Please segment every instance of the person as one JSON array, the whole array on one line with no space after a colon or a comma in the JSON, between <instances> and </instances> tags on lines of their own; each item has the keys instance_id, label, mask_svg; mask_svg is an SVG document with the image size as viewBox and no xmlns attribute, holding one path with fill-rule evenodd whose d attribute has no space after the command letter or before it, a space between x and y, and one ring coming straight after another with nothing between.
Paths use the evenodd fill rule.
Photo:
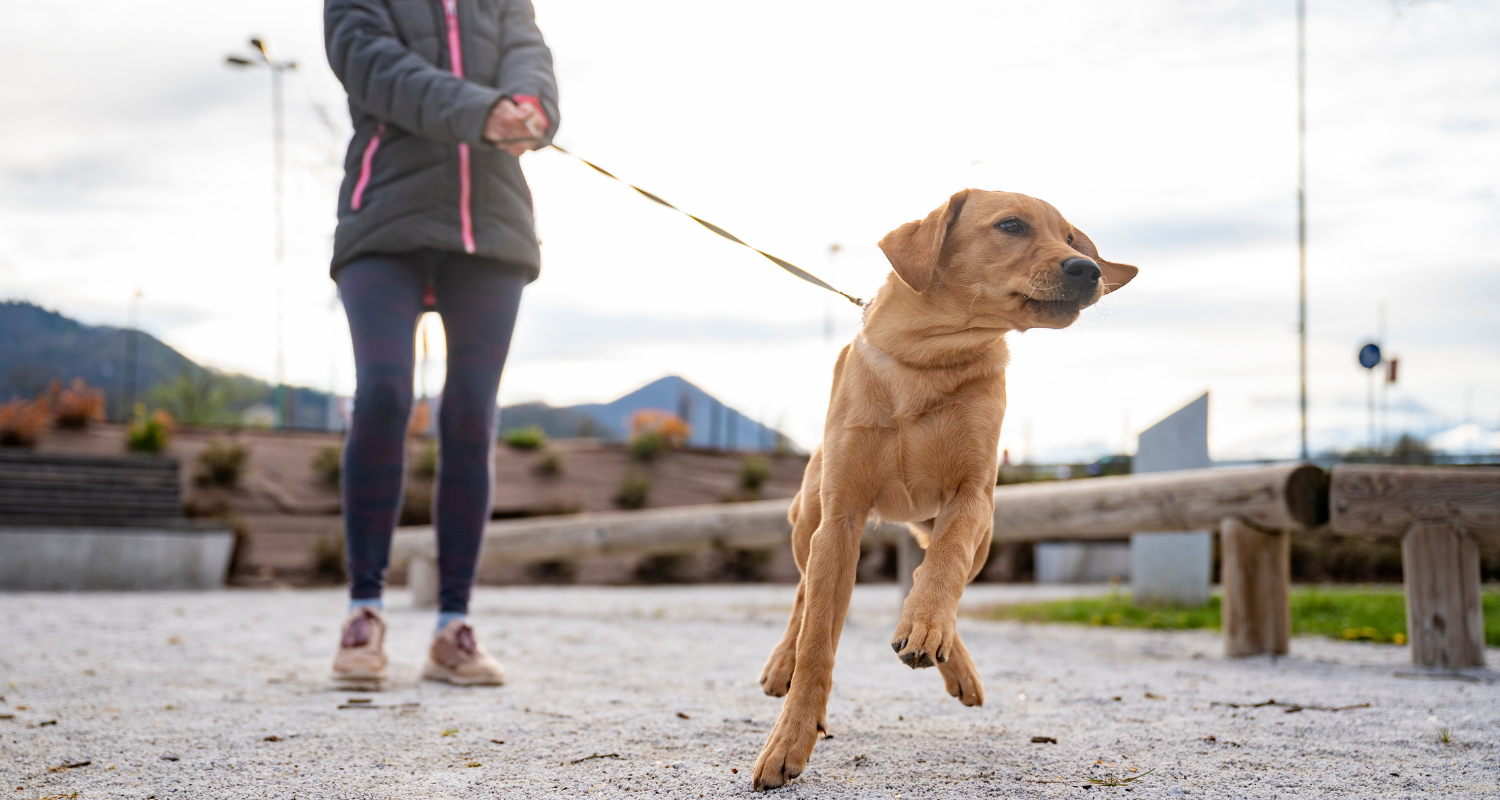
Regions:
<instances>
[{"instance_id":1,"label":"person","mask_svg":"<svg viewBox=\"0 0 1500 800\"><path fill-rule=\"evenodd\" d=\"M490 510L497 392L523 288L539 273L540 256L529 191L518 161L521 154L549 143L559 124L558 96L550 52L536 24L531 0L325 0L325 45L330 65L348 93L353 130L340 195L331 269L349 321L357 374L351 426L344 453L342 495L351 601L333 668L336 679L379 680L387 675L382 589L403 490L405 443L412 408L415 326L424 310L436 310L443 320L448 364L437 423L440 455L433 510L438 543L440 614L422 677L464 685L504 683L503 667L479 643L466 616L484 529Z\"/></svg>"}]
</instances>

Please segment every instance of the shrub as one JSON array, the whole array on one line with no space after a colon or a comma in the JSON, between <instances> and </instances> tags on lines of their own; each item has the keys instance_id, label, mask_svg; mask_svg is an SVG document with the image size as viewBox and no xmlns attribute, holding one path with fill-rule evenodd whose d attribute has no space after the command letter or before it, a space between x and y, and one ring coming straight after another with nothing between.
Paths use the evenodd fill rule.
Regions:
<instances>
[{"instance_id":1,"label":"shrub","mask_svg":"<svg viewBox=\"0 0 1500 800\"><path fill-rule=\"evenodd\" d=\"M761 458L750 457L743 460L738 476L738 484L740 488L750 495L758 496L771 474L771 463Z\"/></svg>"},{"instance_id":2,"label":"shrub","mask_svg":"<svg viewBox=\"0 0 1500 800\"><path fill-rule=\"evenodd\" d=\"M640 409L632 414L630 422L632 449L632 455L638 460L648 460L662 449L683 447L693 430L688 423L676 415L660 409Z\"/></svg>"},{"instance_id":3,"label":"shrub","mask_svg":"<svg viewBox=\"0 0 1500 800\"><path fill-rule=\"evenodd\" d=\"M546 434L540 426L533 425L521 428L510 428L503 432L503 440L506 445L515 449L532 451L541 449L545 447L547 440Z\"/></svg>"},{"instance_id":4,"label":"shrub","mask_svg":"<svg viewBox=\"0 0 1500 800\"><path fill-rule=\"evenodd\" d=\"M411 463L411 476L427 480L433 480L437 474L439 463L439 453L437 441L430 439L423 443Z\"/></svg>"},{"instance_id":5,"label":"shrub","mask_svg":"<svg viewBox=\"0 0 1500 800\"><path fill-rule=\"evenodd\" d=\"M138 405L136 418L127 429L126 445L130 451L158 454L167 448L175 428L175 422L170 414L164 409L159 409L147 416L144 412L144 405Z\"/></svg>"},{"instance_id":6,"label":"shrub","mask_svg":"<svg viewBox=\"0 0 1500 800\"><path fill-rule=\"evenodd\" d=\"M336 490L341 487L342 455L343 448L336 445L331 445L320 449L311 462L311 467L322 483L331 488Z\"/></svg>"},{"instance_id":7,"label":"shrub","mask_svg":"<svg viewBox=\"0 0 1500 800\"><path fill-rule=\"evenodd\" d=\"M547 452L540 455L532 466L533 473L540 477L548 479L554 479L559 477L564 473L565 469L562 457L558 454L553 452Z\"/></svg>"},{"instance_id":8,"label":"shrub","mask_svg":"<svg viewBox=\"0 0 1500 800\"><path fill-rule=\"evenodd\" d=\"M54 392L53 419L56 426L63 429L84 429L94 422L100 422L104 420L105 394L102 390L89 387L82 378L75 378L69 389Z\"/></svg>"},{"instance_id":9,"label":"shrub","mask_svg":"<svg viewBox=\"0 0 1500 800\"><path fill-rule=\"evenodd\" d=\"M332 583L342 583L345 579L345 543L344 536L340 534L330 534L319 537L314 544L312 566L315 577L321 581Z\"/></svg>"},{"instance_id":10,"label":"shrub","mask_svg":"<svg viewBox=\"0 0 1500 800\"><path fill-rule=\"evenodd\" d=\"M432 525L433 487L431 481L407 481L399 517L399 524L404 526Z\"/></svg>"},{"instance_id":11,"label":"shrub","mask_svg":"<svg viewBox=\"0 0 1500 800\"><path fill-rule=\"evenodd\" d=\"M213 440L197 456L194 477L196 485L205 487L212 486L229 488L237 485L239 481L249 454L248 448L237 442L222 440Z\"/></svg>"},{"instance_id":12,"label":"shrub","mask_svg":"<svg viewBox=\"0 0 1500 800\"><path fill-rule=\"evenodd\" d=\"M691 572L695 561L691 556L684 554L663 554L643 557L637 564L634 574L635 580L650 584L689 582L692 578Z\"/></svg>"},{"instance_id":13,"label":"shrub","mask_svg":"<svg viewBox=\"0 0 1500 800\"><path fill-rule=\"evenodd\" d=\"M665 441L661 435L653 432L635 435L630 442L630 455L633 460L644 463L653 460L658 453L665 449Z\"/></svg>"},{"instance_id":14,"label":"shrub","mask_svg":"<svg viewBox=\"0 0 1500 800\"><path fill-rule=\"evenodd\" d=\"M650 477L641 471L628 468L613 499L617 506L628 509L639 509L644 507L647 503L651 487Z\"/></svg>"},{"instance_id":15,"label":"shrub","mask_svg":"<svg viewBox=\"0 0 1500 800\"><path fill-rule=\"evenodd\" d=\"M47 401L40 398L33 401L18 398L0 405L0 446L12 446L29 447L34 446L48 423L49 413Z\"/></svg>"}]
</instances>

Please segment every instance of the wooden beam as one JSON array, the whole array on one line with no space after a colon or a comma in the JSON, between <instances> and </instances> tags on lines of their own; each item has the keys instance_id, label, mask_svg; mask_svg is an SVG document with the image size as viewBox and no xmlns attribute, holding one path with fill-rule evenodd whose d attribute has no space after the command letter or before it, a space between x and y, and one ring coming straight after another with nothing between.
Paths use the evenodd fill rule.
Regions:
<instances>
[{"instance_id":1,"label":"wooden beam","mask_svg":"<svg viewBox=\"0 0 1500 800\"><path fill-rule=\"evenodd\" d=\"M1286 654L1289 650L1290 624L1289 594L1290 586L1290 535L1284 531L1265 532L1252 527L1237 517L1225 517L1220 528L1222 563L1222 615L1226 657L1243 657L1264 654Z\"/></svg>"},{"instance_id":2,"label":"wooden beam","mask_svg":"<svg viewBox=\"0 0 1500 800\"><path fill-rule=\"evenodd\" d=\"M995 537L997 541L1031 541L1041 539L1116 539L1129 532L1211 529L1225 516L1237 515L1262 528L1295 529L1323 522L1324 472L1315 466L1296 464L1239 470L1200 470L1001 487L995 491ZM491 522L485 530L484 561L527 562L624 553L683 553L712 548L757 549L779 546L789 540L788 500L581 514ZM415 556L433 557L435 545L431 526L398 530L393 544L392 563L403 564ZM894 543L908 536L904 525L873 523L864 534L871 542Z\"/></svg>"},{"instance_id":3,"label":"wooden beam","mask_svg":"<svg viewBox=\"0 0 1500 800\"><path fill-rule=\"evenodd\" d=\"M1464 531L1473 536L1500 536L1500 469L1477 467L1397 467L1362 465L1338 465L1332 471L1329 492L1330 522L1335 533L1373 537L1401 537L1414 523L1448 521L1456 523Z\"/></svg>"},{"instance_id":4,"label":"wooden beam","mask_svg":"<svg viewBox=\"0 0 1500 800\"><path fill-rule=\"evenodd\" d=\"M1474 540L1453 523L1437 522L1417 522L1407 530L1402 541L1403 570L1406 593L1407 623L1413 662L1419 666L1444 669L1476 668L1484 665L1484 638L1478 549Z\"/></svg>"},{"instance_id":5,"label":"wooden beam","mask_svg":"<svg viewBox=\"0 0 1500 800\"><path fill-rule=\"evenodd\" d=\"M594 512L563 516L529 518L491 522L486 527L481 559L487 562L522 563L602 555L687 553L715 548L752 550L777 547L790 541L791 527L787 518L789 499L611 512ZM400 528L393 539L392 563L405 563L415 556L434 558L435 538L432 526ZM905 526L872 522L864 536L873 542L895 542L897 535L907 535Z\"/></svg>"},{"instance_id":6,"label":"wooden beam","mask_svg":"<svg viewBox=\"0 0 1500 800\"><path fill-rule=\"evenodd\" d=\"M1207 469L1004 486L995 490L995 541L1021 541L1045 538L1068 539L1116 539L1129 532L1164 532L1214 529L1226 516L1237 516L1262 529L1293 530L1308 528L1326 521L1326 474L1315 465L1291 464L1247 469Z\"/></svg>"}]
</instances>

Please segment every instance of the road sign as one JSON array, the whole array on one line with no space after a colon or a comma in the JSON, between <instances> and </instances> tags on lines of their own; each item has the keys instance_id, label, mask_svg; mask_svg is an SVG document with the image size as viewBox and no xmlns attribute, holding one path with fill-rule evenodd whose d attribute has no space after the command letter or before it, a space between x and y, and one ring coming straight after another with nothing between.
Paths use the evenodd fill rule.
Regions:
<instances>
[{"instance_id":1,"label":"road sign","mask_svg":"<svg viewBox=\"0 0 1500 800\"><path fill-rule=\"evenodd\" d=\"M1358 355L1358 361L1361 366L1367 369L1372 369L1382 362L1380 347L1374 343L1368 343L1361 348Z\"/></svg>"}]
</instances>

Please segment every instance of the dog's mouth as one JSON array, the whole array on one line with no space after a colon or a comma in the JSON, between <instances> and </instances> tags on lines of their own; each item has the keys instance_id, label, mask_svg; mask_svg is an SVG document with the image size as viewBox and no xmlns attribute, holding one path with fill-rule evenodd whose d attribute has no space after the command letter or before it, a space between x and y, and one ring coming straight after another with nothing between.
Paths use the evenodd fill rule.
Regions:
<instances>
[{"instance_id":1,"label":"dog's mouth","mask_svg":"<svg viewBox=\"0 0 1500 800\"><path fill-rule=\"evenodd\" d=\"M1080 297L1048 298L1042 298L1029 295L1022 295L1024 308L1039 317L1052 319L1071 317L1079 313L1082 307L1084 298Z\"/></svg>"}]
</instances>

